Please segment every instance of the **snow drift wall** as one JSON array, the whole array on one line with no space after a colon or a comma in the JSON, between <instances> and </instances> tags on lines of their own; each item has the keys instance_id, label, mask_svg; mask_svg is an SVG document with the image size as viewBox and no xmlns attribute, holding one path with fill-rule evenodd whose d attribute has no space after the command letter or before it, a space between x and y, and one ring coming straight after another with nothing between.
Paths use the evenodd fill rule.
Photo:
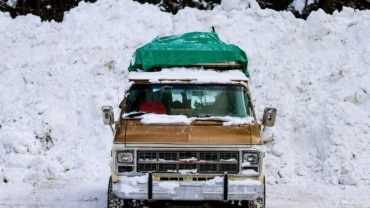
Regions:
<instances>
[{"instance_id":1,"label":"snow drift wall","mask_svg":"<svg viewBox=\"0 0 370 208\"><path fill-rule=\"evenodd\" d=\"M264 131L264 139L268 141L266 150L267 182L271 184L278 183L289 183L306 184L312 182L352 185L369 185L370 177L369 165L370 113L370 76L369 71L370 43L370 11L356 11L344 8L342 12L328 15L320 10L305 21L296 18L289 12L277 12L270 10L261 10L256 1L251 1L250 9L241 9L231 1L225 2L211 11L203 11L187 8L180 11L176 16L158 11L155 6L128 1L102 0L93 4L83 3L66 14L63 23L41 22L39 17L30 15L13 19L8 14L0 13L1 62L0 75L0 178L3 183L40 183L52 180L73 181L77 183L82 180L94 180L108 174L111 140L111 130L102 124L100 109L102 105L117 105L127 84L126 77L130 58L136 48L158 36L177 34L192 31L210 31L213 25L221 39L239 46L248 53L250 64L252 89L260 118L265 105L278 107L278 115L276 127Z\"/></svg>"}]
</instances>

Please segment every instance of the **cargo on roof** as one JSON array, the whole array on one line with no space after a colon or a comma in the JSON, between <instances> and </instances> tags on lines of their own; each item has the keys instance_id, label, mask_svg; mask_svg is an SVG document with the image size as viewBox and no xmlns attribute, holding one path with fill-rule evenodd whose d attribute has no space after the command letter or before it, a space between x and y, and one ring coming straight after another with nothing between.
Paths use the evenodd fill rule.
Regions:
<instances>
[{"instance_id":1,"label":"cargo on roof","mask_svg":"<svg viewBox=\"0 0 370 208\"><path fill-rule=\"evenodd\" d=\"M135 71L141 70L146 71L153 71L164 68L177 67L194 67L196 66L208 68L225 69L241 69L246 76L249 77L249 73L247 69L247 64L248 62L246 53L237 46L232 44L227 44L221 41L215 32L191 32L180 35L168 36L155 38L152 42L148 43L137 49L133 56L128 71Z\"/></svg>"}]
</instances>

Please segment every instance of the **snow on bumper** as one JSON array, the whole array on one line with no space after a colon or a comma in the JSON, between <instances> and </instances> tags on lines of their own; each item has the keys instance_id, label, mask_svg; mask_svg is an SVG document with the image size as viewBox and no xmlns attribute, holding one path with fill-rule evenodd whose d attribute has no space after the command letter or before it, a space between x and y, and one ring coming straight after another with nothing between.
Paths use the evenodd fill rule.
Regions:
<instances>
[{"instance_id":1,"label":"snow on bumper","mask_svg":"<svg viewBox=\"0 0 370 208\"><path fill-rule=\"evenodd\" d=\"M247 179L235 181L229 179L228 175L218 176L211 180L207 181L153 181L153 177L150 173L142 176L134 176L130 177L126 176L120 176L119 182L113 184L113 191L117 197L125 199L148 200L178 200L201 201L218 201L241 200L254 200L263 196L264 190L263 183L255 180Z\"/></svg>"}]
</instances>

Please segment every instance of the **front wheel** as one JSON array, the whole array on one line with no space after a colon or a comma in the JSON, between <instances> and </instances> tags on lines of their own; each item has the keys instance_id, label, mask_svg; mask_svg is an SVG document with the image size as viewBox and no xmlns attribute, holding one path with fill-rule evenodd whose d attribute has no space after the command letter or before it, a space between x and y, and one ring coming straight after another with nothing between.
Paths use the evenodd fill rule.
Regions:
<instances>
[{"instance_id":1,"label":"front wheel","mask_svg":"<svg viewBox=\"0 0 370 208\"><path fill-rule=\"evenodd\" d=\"M139 201L131 200L126 200L118 198L113 192L112 183L112 179L110 176L109 181L108 187L107 206L109 208L141 208L146 207L145 204Z\"/></svg>"},{"instance_id":2,"label":"front wheel","mask_svg":"<svg viewBox=\"0 0 370 208\"><path fill-rule=\"evenodd\" d=\"M112 179L110 176L109 181L108 188L107 205L108 208L123 208L124 206L124 200L123 200L119 198L113 193L112 184Z\"/></svg>"},{"instance_id":3,"label":"front wheel","mask_svg":"<svg viewBox=\"0 0 370 208\"><path fill-rule=\"evenodd\" d=\"M263 181L263 185L264 189L263 196L259 198L255 199L257 200L248 201L248 208L265 208L266 198L266 189L265 178Z\"/></svg>"},{"instance_id":4,"label":"front wheel","mask_svg":"<svg viewBox=\"0 0 370 208\"><path fill-rule=\"evenodd\" d=\"M248 202L248 208L265 208L265 204L264 197L262 197L255 200L249 201Z\"/></svg>"}]
</instances>

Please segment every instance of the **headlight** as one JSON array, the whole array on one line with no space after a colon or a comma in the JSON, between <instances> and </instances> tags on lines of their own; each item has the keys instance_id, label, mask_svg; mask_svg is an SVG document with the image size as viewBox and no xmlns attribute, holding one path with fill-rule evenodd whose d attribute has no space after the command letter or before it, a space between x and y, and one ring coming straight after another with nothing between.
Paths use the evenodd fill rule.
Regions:
<instances>
[{"instance_id":1,"label":"headlight","mask_svg":"<svg viewBox=\"0 0 370 208\"><path fill-rule=\"evenodd\" d=\"M120 163L132 163L133 161L133 153L131 152L118 152L117 155L117 162Z\"/></svg>"},{"instance_id":2,"label":"headlight","mask_svg":"<svg viewBox=\"0 0 370 208\"><path fill-rule=\"evenodd\" d=\"M258 164L259 162L259 154L256 152L245 152L243 155L243 162L247 162L251 164Z\"/></svg>"}]
</instances>

